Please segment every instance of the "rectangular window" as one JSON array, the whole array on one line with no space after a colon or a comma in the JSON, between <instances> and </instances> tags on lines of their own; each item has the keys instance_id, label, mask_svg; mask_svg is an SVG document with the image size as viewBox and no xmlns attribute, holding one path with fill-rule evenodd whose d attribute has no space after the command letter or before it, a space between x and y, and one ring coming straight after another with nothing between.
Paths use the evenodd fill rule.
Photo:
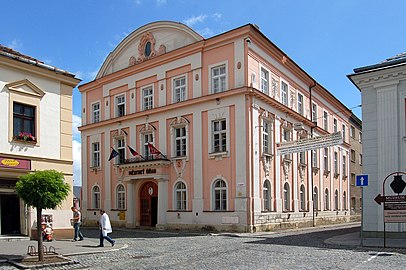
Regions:
<instances>
[{"instance_id":1,"label":"rectangular window","mask_svg":"<svg viewBox=\"0 0 406 270\"><path fill-rule=\"evenodd\" d=\"M266 69L262 68L261 69L261 91L266 94L269 95L269 73Z\"/></svg>"},{"instance_id":2,"label":"rectangular window","mask_svg":"<svg viewBox=\"0 0 406 270\"><path fill-rule=\"evenodd\" d=\"M288 84L286 84L286 83L282 81L281 84L281 103L287 106L288 104Z\"/></svg>"},{"instance_id":3,"label":"rectangular window","mask_svg":"<svg viewBox=\"0 0 406 270\"><path fill-rule=\"evenodd\" d=\"M324 111L323 114L323 126L326 131L328 131L328 115L327 111Z\"/></svg>"},{"instance_id":4,"label":"rectangular window","mask_svg":"<svg viewBox=\"0 0 406 270\"><path fill-rule=\"evenodd\" d=\"M355 186L356 182L355 184L356 180L356 175L353 173L351 173L351 185L354 186Z\"/></svg>"},{"instance_id":5,"label":"rectangular window","mask_svg":"<svg viewBox=\"0 0 406 270\"><path fill-rule=\"evenodd\" d=\"M291 130L289 129L283 128L282 131L282 142L286 142L291 141ZM284 160L285 159L287 159L291 160L292 158L292 154L287 154L283 155Z\"/></svg>"},{"instance_id":6,"label":"rectangular window","mask_svg":"<svg viewBox=\"0 0 406 270\"><path fill-rule=\"evenodd\" d=\"M186 127L180 127L174 129L175 135L175 156L178 157L186 156Z\"/></svg>"},{"instance_id":7,"label":"rectangular window","mask_svg":"<svg viewBox=\"0 0 406 270\"><path fill-rule=\"evenodd\" d=\"M352 150L351 148L351 161L354 162L356 161L356 155L355 150Z\"/></svg>"},{"instance_id":8,"label":"rectangular window","mask_svg":"<svg viewBox=\"0 0 406 270\"><path fill-rule=\"evenodd\" d=\"M333 121L333 130L335 134L338 130L338 123L337 119L334 118Z\"/></svg>"},{"instance_id":9,"label":"rectangular window","mask_svg":"<svg viewBox=\"0 0 406 270\"><path fill-rule=\"evenodd\" d=\"M362 154L359 154L359 165L362 165L363 163L362 158Z\"/></svg>"},{"instance_id":10,"label":"rectangular window","mask_svg":"<svg viewBox=\"0 0 406 270\"><path fill-rule=\"evenodd\" d=\"M334 155L334 174L338 174L338 154L335 150Z\"/></svg>"},{"instance_id":11,"label":"rectangular window","mask_svg":"<svg viewBox=\"0 0 406 270\"><path fill-rule=\"evenodd\" d=\"M299 93L298 94L298 106L297 104L298 113L302 115L304 114L303 99L303 95Z\"/></svg>"},{"instance_id":12,"label":"rectangular window","mask_svg":"<svg viewBox=\"0 0 406 270\"><path fill-rule=\"evenodd\" d=\"M354 139L355 139L355 127L353 126L351 126L350 131L350 137Z\"/></svg>"},{"instance_id":13,"label":"rectangular window","mask_svg":"<svg viewBox=\"0 0 406 270\"><path fill-rule=\"evenodd\" d=\"M100 143L98 142L94 143L92 143L92 167L100 167Z\"/></svg>"},{"instance_id":14,"label":"rectangular window","mask_svg":"<svg viewBox=\"0 0 406 270\"><path fill-rule=\"evenodd\" d=\"M302 164L306 164L306 157L305 152L299 152L299 163Z\"/></svg>"},{"instance_id":15,"label":"rectangular window","mask_svg":"<svg viewBox=\"0 0 406 270\"><path fill-rule=\"evenodd\" d=\"M226 121L227 120L223 119L221 120L217 120L212 122L213 138L213 152L224 152L228 149L226 147L227 141L227 137L226 132L227 130L226 125Z\"/></svg>"},{"instance_id":16,"label":"rectangular window","mask_svg":"<svg viewBox=\"0 0 406 270\"><path fill-rule=\"evenodd\" d=\"M143 109L144 110L148 110L153 108L153 90L152 86L148 86L150 87L143 88L142 91Z\"/></svg>"},{"instance_id":17,"label":"rectangular window","mask_svg":"<svg viewBox=\"0 0 406 270\"><path fill-rule=\"evenodd\" d=\"M313 122L317 122L317 117L318 119L317 114L317 105L314 103L312 103L312 120Z\"/></svg>"},{"instance_id":18,"label":"rectangular window","mask_svg":"<svg viewBox=\"0 0 406 270\"><path fill-rule=\"evenodd\" d=\"M212 89L212 93L217 93L222 92L226 90L226 78L227 80L226 71L226 64L215 67L214 66L211 70L211 80L212 86L211 84Z\"/></svg>"},{"instance_id":19,"label":"rectangular window","mask_svg":"<svg viewBox=\"0 0 406 270\"><path fill-rule=\"evenodd\" d=\"M36 141L35 126L35 115L36 107L14 102L13 105L13 138L17 140L21 139L21 138L25 133L29 137L31 141Z\"/></svg>"},{"instance_id":20,"label":"rectangular window","mask_svg":"<svg viewBox=\"0 0 406 270\"><path fill-rule=\"evenodd\" d=\"M359 142L362 143L362 132L359 132Z\"/></svg>"},{"instance_id":21,"label":"rectangular window","mask_svg":"<svg viewBox=\"0 0 406 270\"><path fill-rule=\"evenodd\" d=\"M273 145L272 138L272 127L270 122L264 121L263 120L262 139L262 144L263 154L269 154L269 155L273 153L272 150L272 143Z\"/></svg>"},{"instance_id":22,"label":"rectangular window","mask_svg":"<svg viewBox=\"0 0 406 270\"><path fill-rule=\"evenodd\" d=\"M347 176L347 170L346 157L344 154L342 157L342 174L343 176Z\"/></svg>"},{"instance_id":23,"label":"rectangular window","mask_svg":"<svg viewBox=\"0 0 406 270\"><path fill-rule=\"evenodd\" d=\"M317 150L312 150L312 167L314 168L318 168L318 159Z\"/></svg>"},{"instance_id":24,"label":"rectangular window","mask_svg":"<svg viewBox=\"0 0 406 270\"><path fill-rule=\"evenodd\" d=\"M326 172L329 172L329 159L328 157L329 153L328 148L324 148L324 154L323 158L324 164L323 163L324 167L324 171Z\"/></svg>"},{"instance_id":25,"label":"rectangular window","mask_svg":"<svg viewBox=\"0 0 406 270\"><path fill-rule=\"evenodd\" d=\"M151 133L144 133L143 136L143 143L144 147L143 150L143 154L145 158L150 158L151 156L148 145L148 143L153 144L154 144L153 138L153 134Z\"/></svg>"},{"instance_id":26,"label":"rectangular window","mask_svg":"<svg viewBox=\"0 0 406 270\"><path fill-rule=\"evenodd\" d=\"M100 120L100 104L98 101L97 103L93 103L92 106L92 122L95 123L99 122Z\"/></svg>"},{"instance_id":27,"label":"rectangular window","mask_svg":"<svg viewBox=\"0 0 406 270\"><path fill-rule=\"evenodd\" d=\"M116 97L116 117L120 117L125 115L125 95L121 95Z\"/></svg>"},{"instance_id":28,"label":"rectangular window","mask_svg":"<svg viewBox=\"0 0 406 270\"><path fill-rule=\"evenodd\" d=\"M174 93L173 94L174 99L173 101L174 103L179 102L186 100L186 77L182 76L184 77L174 79L173 84Z\"/></svg>"},{"instance_id":29,"label":"rectangular window","mask_svg":"<svg viewBox=\"0 0 406 270\"><path fill-rule=\"evenodd\" d=\"M342 128L342 134L343 140L345 143L346 139L346 127L343 123Z\"/></svg>"},{"instance_id":30,"label":"rectangular window","mask_svg":"<svg viewBox=\"0 0 406 270\"><path fill-rule=\"evenodd\" d=\"M119 138L121 139L117 139L117 152L120 154L117 156L117 160L118 164L123 164L125 159L125 145L124 138Z\"/></svg>"}]
</instances>

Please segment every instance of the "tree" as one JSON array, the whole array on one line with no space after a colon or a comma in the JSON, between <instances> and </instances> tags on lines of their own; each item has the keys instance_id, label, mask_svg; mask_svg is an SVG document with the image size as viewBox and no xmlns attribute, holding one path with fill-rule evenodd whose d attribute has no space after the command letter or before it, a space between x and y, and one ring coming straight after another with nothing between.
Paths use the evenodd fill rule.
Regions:
<instances>
[{"instance_id":1,"label":"tree","mask_svg":"<svg viewBox=\"0 0 406 270\"><path fill-rule=\"evenodd\" d=\"M42 212L43 209L54 209L62 203L67 197L70 191L70 185L64 182L64 178L63 173L53 170L45 170L43 171L37 171L20 177L16 184L16 189L20 198L28 205L36 208L37 212L37 226L38 248L38 255L39 261L43 261L44 257L43 249L42 230L41 226Z\"/></svg>"}]
</instances>

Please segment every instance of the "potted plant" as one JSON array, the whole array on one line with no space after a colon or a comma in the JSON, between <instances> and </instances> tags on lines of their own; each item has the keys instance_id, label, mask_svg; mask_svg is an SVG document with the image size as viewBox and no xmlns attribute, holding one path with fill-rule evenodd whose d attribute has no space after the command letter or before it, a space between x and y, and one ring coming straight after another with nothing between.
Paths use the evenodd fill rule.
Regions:
<instances>
[{"instance_id":1,"label":"potted plant","mask_svg":"<svg viewBox=\"0 0 406 270\"><path fill-rule=\"evenodd\" d=\"M13 139L17 141L28 142L36 142L36 140L35 136L34 136L30 133L24 132L20 132L19 134L13 137Z\"/></svg>"}]
</instances>

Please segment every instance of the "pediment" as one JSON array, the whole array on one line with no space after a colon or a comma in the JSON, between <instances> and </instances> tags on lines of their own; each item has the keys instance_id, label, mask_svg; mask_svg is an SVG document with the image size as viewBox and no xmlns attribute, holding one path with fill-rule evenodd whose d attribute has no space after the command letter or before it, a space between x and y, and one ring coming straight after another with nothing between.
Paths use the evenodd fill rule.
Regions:
<instances>
[{"instance_id":1,"label":"pediment","mask_svg":"<svg viewBox=\"0 0 406 270\"><path fill-rule=\"evenodd\" d=\"M27 79L23 79L25 80L22 80L6 84L6 87L10 90L8 91L12 91L23 94L35 96L41 98L45 95L45 92L43 91L33 83Z\"/></svg>"}]
</instances>

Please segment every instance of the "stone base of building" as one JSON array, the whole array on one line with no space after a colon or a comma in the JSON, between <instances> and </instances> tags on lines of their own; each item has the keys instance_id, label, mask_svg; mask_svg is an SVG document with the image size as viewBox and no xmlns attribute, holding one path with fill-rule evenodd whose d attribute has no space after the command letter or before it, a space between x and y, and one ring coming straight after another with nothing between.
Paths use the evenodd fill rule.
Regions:
<instances>
[{"instance_id":1,"label":"stone base of building","mask_svg":"<svg viewBox=\"0 0 406 270\"><path fill-rule=\"evenodd\" d=\"M74 230L73 227L71 228L65 228L57 229L53 229L53 239L59 240L60 239L73 239L74 234ZM30 234L30 239L33 240L37 240L37 230L33 228L32 227Z\"/></svg>"}]
</instances>

